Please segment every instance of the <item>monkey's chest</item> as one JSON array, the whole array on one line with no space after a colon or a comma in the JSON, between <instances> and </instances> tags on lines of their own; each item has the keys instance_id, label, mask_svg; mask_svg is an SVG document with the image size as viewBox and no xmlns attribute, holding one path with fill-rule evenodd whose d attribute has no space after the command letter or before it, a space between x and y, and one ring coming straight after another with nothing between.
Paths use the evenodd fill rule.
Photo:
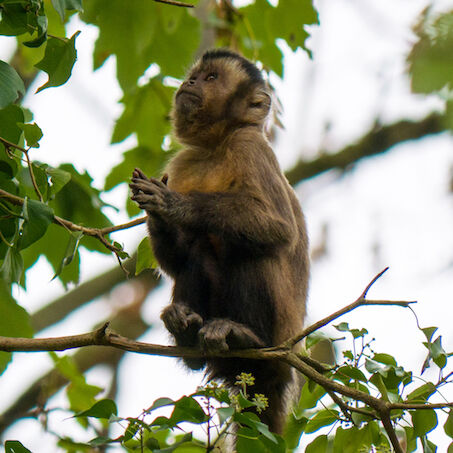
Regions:
<instances>
[{"instance_id":1,"label":"monkey's chest","mask_svg":"<svg viewBox=\"0 0 453 453\"><path fill-rule=\"evenodd\" d=\"M231 188L234 184L235 177L230 170L224 166L220 165L193 165L178 172L169 172L168 187L172 190L176 191L180 193L201 192L209 193L216 192L224 192Z\"/></svg>"}]
</instances>

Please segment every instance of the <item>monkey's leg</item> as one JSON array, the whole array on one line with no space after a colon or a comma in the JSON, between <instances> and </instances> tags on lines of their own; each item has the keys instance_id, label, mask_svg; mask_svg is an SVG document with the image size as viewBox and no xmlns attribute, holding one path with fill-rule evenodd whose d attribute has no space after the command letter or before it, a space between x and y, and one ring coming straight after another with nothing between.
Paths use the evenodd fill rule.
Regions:
<instances>
[{"instance_id":1,"label":"monkey's leg","mask_svg":"<svg viewBox=\"0 0 453 453\"><path fill-rule=\"evenodd\" d=\"M203 326L198 333L201 346L206 350L211 351L224 351L236 349L255 348L265 346L263 341L247 326L227 319L214 319Z\"/></svg>"},{"instance_id":2,"label":"monkey's leg","mask_svg":"<svg viewBox=\"0 0 453 453\"><path fill-rule=\"evenodd\" d=\"M189 347L198 345L198 333L203 324L203 319L199 314L191 310L187 305L180 303L172 303L163 310L161 317L167 329L174 337L177 345L182 346ZM203 368L206 362L204 358L183 358L183 360L188 367L195 370Z\"/></svg>"}]
</instances>

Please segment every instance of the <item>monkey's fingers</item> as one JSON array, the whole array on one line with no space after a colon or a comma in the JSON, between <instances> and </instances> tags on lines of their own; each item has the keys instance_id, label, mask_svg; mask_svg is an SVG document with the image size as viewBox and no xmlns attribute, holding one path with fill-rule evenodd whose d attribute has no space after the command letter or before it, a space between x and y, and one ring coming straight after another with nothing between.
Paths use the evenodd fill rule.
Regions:
<instances>
[{"instance_id":1,"label":"monkey's fingers","mask_svg":"<svg viewBox=\"0 0 453 453\"><path fill-rule=\"evenodd\" d=\"M154 194L158 192L159 192L159 187L156 187L156 185L152 183L152 181L140 179L141 178L132 178L132 182L129 185L133 191L140 191L147 194Z\"/></svg>"},{"instance_id":2,"label":"monkey's fingers","mask_svg":"<svg viewBox=\"0 0 453 453\"><path fill-rule=\"evenodd\" d=\"M167 186L166 185L166 179L165 181L156 179L157 178L150 178L149 181L159 188L168 190ZM167 176L167 181L168 179L168 174Z\"/></svg>"},{"instance_id":3,"label":"monkey's fingers","mask_svg":"<svg viewBox=\"0 0 453 453\"><path fill-rule=\"evenodd\" d=\"M130 183L129 186L131 190L133 195L137 195L140 191L140 190L136 188L133 184L134 183Z\"/></svg>"},{"instance_id":4,"label":"monkey's fingers","mask_svg":"<svg viewBox=\"0 0 453 453\"><path fill-rule=\"evenodd\" d=\"M141 169L137 168L136 167L133 173L133 176L134 178L138 178L146 180L148 180L147 176L144 173Z\"/></svg>"},{"instance_id":5,"label":"monkey's fingers","mask_svg":"<svg viewBox=\"0 0 453 453\"><path fill-rule=\"evenodd\" d=\"M161 181L161 182L165 184L166 185L167 185L168 179L169 177L167 173L166 173L162 176Z\"/></svg>"}]
</instances>

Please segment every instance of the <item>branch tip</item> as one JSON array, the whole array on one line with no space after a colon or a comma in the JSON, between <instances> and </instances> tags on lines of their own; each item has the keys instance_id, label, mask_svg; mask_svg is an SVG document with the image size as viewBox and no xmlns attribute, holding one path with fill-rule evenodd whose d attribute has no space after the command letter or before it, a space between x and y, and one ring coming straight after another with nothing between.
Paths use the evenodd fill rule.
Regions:
<instances>
[{"instance_id":1,"label":"branch tip","mask_svg":"<svg viewBox=\"0 0 453 453\"><path fill-rule=\"evenodd\" d=\"M389 268L388 266L384 269L374 277L364 290L359 298L360 299L365 299L367 294L370 289L374 284Z\"/></svg>"}]
</instances>

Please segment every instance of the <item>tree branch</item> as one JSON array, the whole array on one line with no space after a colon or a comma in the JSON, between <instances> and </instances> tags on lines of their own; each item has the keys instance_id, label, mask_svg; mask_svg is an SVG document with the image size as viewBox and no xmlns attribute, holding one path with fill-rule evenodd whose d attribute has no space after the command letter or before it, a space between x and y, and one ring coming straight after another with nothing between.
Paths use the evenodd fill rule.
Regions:
<instances>
[{"instance_id":1,"label":"tree branch","mask_svg":"<svg viewBox=\"0 0 453 453\"><path fill-rule=\"evenodd\" d=\"M153 0L156 2L162 3L174 6L182 7L193 8L194 6L193 4L189 4L175 0Z\"/></svg>"},{"instance_id":2,"label":"tree branch","mask_svg":"<svg viewBox=\"0 0 453 453\"><path fill-rule=\"evenodd\" d=\"M106 239L105 236L113 232L130 228L146 222L146 216L121 225L102 228L85 227L74 223L58 216L54 216L53 222L58 225L63 227L71 231L78 231L83 233L83 234L97 238L105 247L115 253L118 253L120 250ZM24 204L24 199L8 192L0 188L0 198L2 198L14 205L21 206ZM4 139L0 139L1 142Z\"/></svg>"},{"instance_id":3,"label":"tree branch","mask_svg":"<svg viewBox=\"0 0 453 453\"><path fill-rule=\"evenodd\" d=\"M334 320L355 309L361 306L381 305L390 306L398 306L407 307L412 304L416 303L416 301L401 301L379 300L369 300L365 298L371 286L389 269L387 267L373 278L369 284L366 287L360 296L354 302L347 306L324 318L310 326L304 329L301 333L284 343L287 347L292 347L304 338L328 324Z\"/></svg>"},{"instance_id":4,"label":"tree branch","mask_svg":"<svg viewBox=\"0 0 453 453\"><path fill-rule=\"evenodd\" d=\"M347 146L343 149L335 153L324 152L320 152L317 158L309 161L305 160L299 161L293 168L285 173L291 185L293 185L332 169L344 170L353 165L358 161L364 158L383 153L387 151L394 146L406 141L418 139L425 136L439 133L445 131L445 125L442 116L438 113L432 113L420 121L411 121L405 120L384 126L376 124L373 129L361 138L357 143Z\"/></svg>"},{"instance_id":5,"label":"tree branch","mask_svg":"<svg viewBox=\"0 0 453 453\"><path fill-rule=\"evenodd\" d=\"M109 322L89 333L62 337L29 339L24 338L0 337L0 350L8 352L19 351L23 352L50 351L58 351L89 346L106 346L137 353L164 356L193 358L197 357L216 358L242 358L268 360L273 359L281 360L298 370L307 378L322 386L345 412L355 410L339 400L336 393L364 403L375 411L379 416L396 453L403 453L392 424L390 414L392 410L407 410L453 408L453 403L428 404L400 403L392 403L375 397L362 391L339 383L323 375L324 370L307 363L287 346L283 345L277 348L270 348L239 350L220 353L209 353L193 348L157 345L131 340L112 331L109 327ZM366 410L358 408L357 412L375 417L373 413L368 414ZM361 298L381 274L376 277L362 294Z\"/></svg>"}]
</instances>

